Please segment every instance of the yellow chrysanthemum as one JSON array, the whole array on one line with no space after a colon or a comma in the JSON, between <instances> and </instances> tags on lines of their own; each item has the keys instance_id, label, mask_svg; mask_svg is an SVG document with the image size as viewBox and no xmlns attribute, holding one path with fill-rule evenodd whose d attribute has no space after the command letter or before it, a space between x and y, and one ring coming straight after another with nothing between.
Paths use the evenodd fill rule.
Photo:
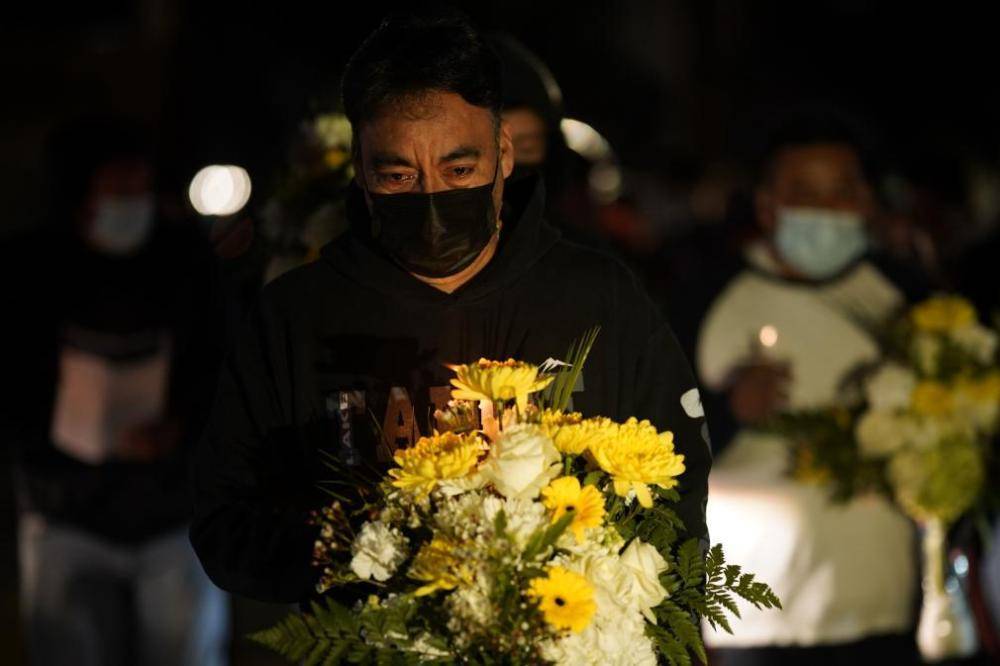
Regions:
<instances>
[{"instance_id":1,"label":"yellow chrysanthemum","mask_svg":"<svg viewBox=\"0 0 1000 666\"><path fill-rule=\"evenodd\" d=\"M533 579L528 590L529 595L539 600L539 607L546 622L559 630L568 629L576 633L583 631L589 624L596 611L593 586L584 576L554 565L547 570L547 576Z\"/></svg>"},{"instance_id":2,"label":"yellow chrysanthemum","mask_svg":"<svg viewBox=\"0 0 1000 666\"><path fill-rule=\"evenodd\" d=\"M552 381L553 376L538 377L539 370L537 366L512 359L505 361L495 361L480 358L479 362L462 365L448 366L458 375L450 381L454 387L451 398L458 400L473 400L506 401L515 400L519 410L523 413L527 407L527 399L529 394L542 390Z\"/></svg>"},{"instance_id":3,"label":"yellow chrysanthemum","mask_svg":"<svg viewBox=\"0 0 1000 666\"><path fill-rule=\"evenodd\" d=\"M389 475L393 478L392 485L398 488L422 494L430 493L439 481L449 479L460 479L468 476L474 472L481 453L486 450L486 445L477 433L458 434L450 432L420 438L412 447L398 450L393 457L398 467L390 470Z\"/></svg>"},{"instance_id":4,"label":"yellow chrysanthemum","mask_svg":"<svg viewBox=\"0 0 1000 666\"><path fill-rule=\"evenodd\" d=\"M427 583L415 591L415 596L424 596L439 590L451 590L463 584L470 584L472 580L472 574L461 558L455 554L455 544L447 539L435 537L432 541L425 543L415 557L408 572L408 577Z\"/></svg>"},{"instance_id":5,"label":"yellow chrysanthemum","mask_svg":"<svg viewBox=\"0 0 1000 666\"><path fill-rule=\"evenodd\" d=\"M615 493L622 497L628 496L630 490L634 490L638 500L644 508L652 507L652 496L647 485L651 484L670 489L678 484L677 477L685 471L684 456L675 453L672 432L658 433L655 427L645 420L640 422L631 417L626 423L619 425L615 434L600 439L598 444L589 449L595 462L612 477Z\"/></svg>"},{"instance_id":6,"label":"yellow chrysanthemum","mask_svg":"<svg viewBox=\"0 0 1000 666\"><path fill-rule=\"evenodd\" d=\"M573 512L573 519L569 527L578 543L583 542L586 528L599 527L605 514L604 499L600 491L592 485L582 486L576 477L569 476L556 479L541 491L543 504L553 512L552 519L553 524L569 512Z\"/></svg>"},{"instance_id":7,"label":"yellow chrysanthemum","mask_svg":"<svg viewBox=\"0 0 1000 666\"><path fill-rule=\"evenodd\" d=\"M911 393L911 407L916 414L924 416L938 417L947 415L953 411L953 396L948 387L940 382L926 380L918 383Z\"/></svg>"},{"instance_id":8,"label":"yellow chrysanthemum","mask_svg":"<svg viewBox=\"0 0 1000 666\"><path fill-rule=\"evenodd\" d=\"M540 426L544 434L552 440L560 452L564 454L578 455L583 453L600 438L607 436L617 429L617 425L609 419L602 417L583 419L579 412L564 413L559 411L545 410L541 416Z\"/></svg>"},{"instance_id":9,"label":"yellow chrysanthemum","mask_svg":"<svg viewBox=\"0 0 1000 666\"><path fill-rule=\"evenodd\" d=\"M976 313L974 307L965 299L953 296L938 296L926 300L914 307L911 311L911 320L918 329L935 333L943 333L955 330L976 322Z\"/></svg>"}]
</instances>

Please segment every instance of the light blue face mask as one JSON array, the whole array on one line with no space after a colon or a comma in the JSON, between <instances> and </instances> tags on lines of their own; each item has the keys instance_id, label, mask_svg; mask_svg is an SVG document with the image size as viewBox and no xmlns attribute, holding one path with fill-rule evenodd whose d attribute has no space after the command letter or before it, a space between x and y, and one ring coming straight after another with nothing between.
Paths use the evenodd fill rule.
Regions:
<instances>
[{"instance_id":1,"label":"light blue face mask","mask_svg":"<svg viewBox=\"0 0 1000 666\"><path fill-rule=\"evenodd\" d=\"M775 242L777 249L784 261L809 278L819 280L832 277L861 257L868 249L868 239L863 218L860 213L818 208L783 207L778 210Z\"/></svg>"},{"instance_id":2,"label":"light blue face mask","mask_svg":"<svg viewBox=\"0 0 1000 666\"><path fill-rule=\"evenodd\" d=\"M106 253L119 255L132 253L144 244L152 232L154 221L154 203L152 195L136 195L134 196L108 196L103 198L96 207L90 230L90 241L98 249Z\"/></svg>"}]
</instances>

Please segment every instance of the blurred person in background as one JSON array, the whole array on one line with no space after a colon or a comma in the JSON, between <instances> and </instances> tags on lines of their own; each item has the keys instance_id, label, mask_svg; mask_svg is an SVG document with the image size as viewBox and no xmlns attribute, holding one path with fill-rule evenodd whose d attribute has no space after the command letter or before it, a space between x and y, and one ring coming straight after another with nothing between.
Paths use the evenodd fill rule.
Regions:
<instances>
[{"instance_id":1,"label":"blurred person in background","mask_svg":"<svg viewBox=\"0 0 1000 666\"><path fill-rule=\"evenodd\" d=\"M860 362L874 359L878 348L869 330L921 292L918 278L903 269L906 279L895 280L870 257L869 224L877 213L869 157L852 125L833 114L805 112L792 116L772 137L753 202L761 237L744 248L745 266L714 301L698 335L697 369L703 384L718 397L708 405L715 440L732 439L711 477L708 522L713 537L726 545L727 554L769 582L782 600L783 612L750 615L733 623L734 635L707 631L706 640L723 664L875 663L883 658L895 663L916 662L913 636L916 571L913 527L882 498L857 499L845 505L833 504L824 488L787 479L787 452L779 437L754 429L784 408L801 409L833 402L843 377Z\"/></svg>"},{"instance_id":2,"label":"blurred person in background","mask_svg":"<svg viewBox=\"0 0 1000 666\"><path fill-rule=\"evenodd\" d=\"M633 224L637 217L633 209L616 201L596 201L591 183L595 163L589 158L579 154L569 147L562 128L564 113L562 92L552 73L541 59L513 36L505 33L496 33L488 36L487 41L500 57L503 86L502 118L509 128L514 151L514 168L507 180L516 183L526 178L540 176L545 189L545 217L568 239L595 249L616 253L615 242L616 223Z\"/></svg>"},{"instance_id":3,"label":"blurred person in background","mask_svg":"<svg viewBox=\"0 0 1000 666\"><path fill-rule=\"evenodd\" d=\"M120 119L91 117L58 131L51 145L51 214L40 230L8 242L3 253L5 287L12 291L13 303L3 366L2 437L15 450L15 487L19 508L20 597L30 663L45 665L223 664L228 642L228 600L203 572L186 536L191 512L188 481L189 449L198 436L215 386L220 350L212 292L212 261L206 237L195 225L168 224L158 216L152 154L143 131Z\"/></svg>"},{"instance_id":4,"label":"blurred person in background","mask_svg":"<svg viewBox=\"0 0 1000 666\"><path fill-rule=\"evenodd\" d=\"M505 32L488 36L487 41L500 58L503 87L503 104L502 117L510 129L514 153L514 169L508 178L515 181L532 174L541 174L545 183L547 204L546 213L553 222L559 215L553 208L567 186L569 153L560 126L563 115L561 90L552 74L543 62L517 39Z\"/></svg>"}]
</instances>

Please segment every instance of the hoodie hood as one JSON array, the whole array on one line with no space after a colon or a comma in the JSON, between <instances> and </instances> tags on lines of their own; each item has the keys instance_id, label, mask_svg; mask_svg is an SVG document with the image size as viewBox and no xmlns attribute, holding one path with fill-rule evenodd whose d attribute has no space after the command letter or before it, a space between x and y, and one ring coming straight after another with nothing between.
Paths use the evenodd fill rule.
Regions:
<instances>
[{"instance_id":1,"label":"hoodie hood","mask_svg":"<svg viewBox=\"0 0 1000 666\"><path fill-rule=\"evenodd\" d=\"M544 184L538 175L506 181L501 218L503 224L496 254L486 267L455 292L448 294L418 280L399 266L371 236L371 218L361 189L354 183L350 185L346 208L351 230L322 249L322 260L351 281L385 294L428 302L452 303L478 299L508 285L538 262L560 240L560 233L544 220Z\"/></svg>"}]
</instances>

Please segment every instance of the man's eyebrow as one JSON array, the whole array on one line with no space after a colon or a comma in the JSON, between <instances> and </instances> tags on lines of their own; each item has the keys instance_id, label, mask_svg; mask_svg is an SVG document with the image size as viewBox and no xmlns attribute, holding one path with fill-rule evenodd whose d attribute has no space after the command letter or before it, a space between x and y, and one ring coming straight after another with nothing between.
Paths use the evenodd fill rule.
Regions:
<instances>
[{"instance_id":1,"label":"man's eyebrow","mask_svg":"<svg viewBox=\"0 0 1000 666\"><path fill-rule=\"evenodd\" d=\"M371 162L373 167L377 168L387 166L394 166L413 167L414 165L404 157L398 154L392 153L377 153L372 156Z\"/></svg>"},{"instance_id":2,"label":"man's eyebrow","mask_svg":"<svg viewBox=\"0 0 1000 666\"><path fill-rule=\"evenodd\" d=\"M449 162L472 157L473 158L478 158L482 155L482 151L478 148L471 146L460 146L447 154L441 158L441 162Z\"/></svg>"}]
</instances>

